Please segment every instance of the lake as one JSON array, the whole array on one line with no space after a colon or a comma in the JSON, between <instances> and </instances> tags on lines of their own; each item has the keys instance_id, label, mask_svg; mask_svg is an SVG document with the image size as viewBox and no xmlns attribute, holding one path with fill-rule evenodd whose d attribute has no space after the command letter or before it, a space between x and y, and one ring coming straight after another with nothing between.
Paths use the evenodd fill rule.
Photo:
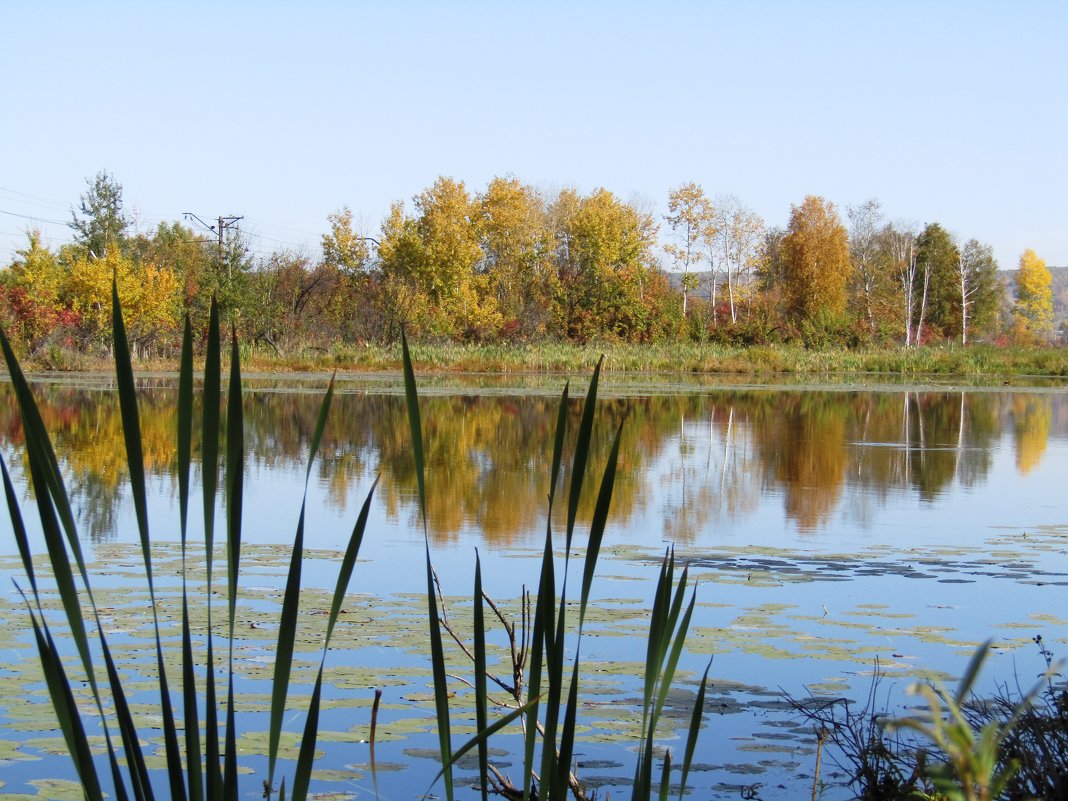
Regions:
<instances>
[{"instance_id":1,"label":"lake","mask_svg":"<svg viewBox=\"0 0 1068 801\"><path fill-rule=\"evenodd\" d=\"M672 706L683 726L701 671L713 656L706 720L691 778L701 797L794 798L811 791L816 735L782 696L866 699L876 662L882 674L879 705L900 708L904 687L921 674L954 680L983 639L996 639L982 682L1030 683L1046 667L1032 639L1038 634L1057 655L1068 654L1068 495L1068 398L1063 387L900 385L767 386L608 375L599 400L591 471L599 478L617 425L624 420L617 480L585 642L577 774L592 785L615 785L633 769L632 734L648 607L661 555L670 544L698 581L697 607ZM384 690L377 734L378 791L383 799L415 798L436 773L425 613L422 532L402 389L394 376L341 380L310 485L304 603L295 692L304 697L317 664L318 631L342 547L374 478L380 476L364 545L332 653L314 792L373 795L366 740L374 688ZM537 583L558 396L565 377L434 376L420 379L427 464L427 522L432 554L450 614L462 620L469 613L475 549L480 553L487 592L514 616L522 587ZM239 661L243 765L260 772L275 621L302 493L308 445L326 378L247 377L244 402L247 460ZM148 612L112 381L106 376L42 376L33 384L67 479L117 649L133 670L148 662ZM2 692L0 711L1 794L57 795L43 780L73 777L49 714L24 610L9 578L21 575L7 517L0 526ZM165 622L174 611L179 563L173 434L176 418L172 378L142 378L142 424ZM25 497L19 426L9 386L0 387L0 449ZM828 752L821 773L827 799L851 797ZM260 794L260 775L243 777L243 795ZM293 747L304 718L296 710L287 725ZM517 763L506 747L494 757L505 773ZM588 523L595 498L591 488L579 510ZM457 682L455 704L468 711L467 690ZM579 401L571 401L571 432L578 426ZM579 377L571 392L581 396L586 379Z\"/></svg>"}]
</instances>

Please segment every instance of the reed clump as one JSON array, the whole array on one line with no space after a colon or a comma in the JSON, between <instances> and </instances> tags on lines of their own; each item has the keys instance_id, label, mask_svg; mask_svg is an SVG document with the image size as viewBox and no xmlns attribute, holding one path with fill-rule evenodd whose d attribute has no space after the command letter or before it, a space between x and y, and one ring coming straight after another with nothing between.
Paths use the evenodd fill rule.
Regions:
<instances>
[{"instance_id":1,"label":"reed clump","mask_svg":"<svg viewBox=\"0 0 1068 801\"><path fill-rule=\"evenodd\" d=\"M29 385L5 335L0 340L20 411L33 496L51 570L38 575L15 487L1 459L0 464L13 530L28 586L20 586L55 716L87 801L153 801L157 795L195 801L239 798L238 724L234 670L241 577L244 435L241 384L242 350L234 338L230 346L228 389L222 392L223 350L217 306L211 308L199 404L194 404L193 334L186 321L179 368L176 437L181 570L179 658L161 623L147 501L145 460L132 364L117 291L112 289L114 360L131 492L152 619L154 676L165 768L149 768L147 738L134 713L132 677L114 654L82 552L76 520L56 455ZM585 790L572 771L582 684L582 632L613 493L619 449L619 430L600 481L581 566L571 566L580 498L584 492L601 366L599 361L588 389L569 466L570 486L559 487L566 440L568 387L562 392L553 446L547 521L558 498L566 505L565 552L560 566L554 554L552 525L547 522L540 574L513 667L513 703L507 714L491 720L488 688L486 607L478 558L472 596L471 664L478 732L461 744L454 739L443 640L447 625L439 600L429 538L425 536L426 610L441 768L437 776L449 801L454 797L453 768L468 752L477 752L483 800L491 791L511 798L584 800ZM304 800L310 795L328 652L365 535L375 485L367 494L347 542L330 602L316 676L293 760L283 759L284 721L295 700L290 696L301 594L307 488L334 394L331 380L317 415L277 628L266 740L266 772L258 778L265 798ZM702 716L707 669L698 691L681 755L659 751L657 737L694 608L695 592L669 550L663 559L650 617L632 792L635 799L666 798L671 788L684 795ZM422 427L412 354L404 340L402 354L407 409L424 531L427 535ZM522 741L522 773L514 784L489 762L489 744L496 735L518 727ZM194 430L199 431L204 541L200 546L189 539ZM208 574L200 590L187 577L187 563L201 560ZM47 611L45 581L51 582L62 604L61 616ZM190 605L206 605L207 628L194 631ZM76 689L82 680L88 683L92 710L80 707ZM217 548L224 556L223 576L212 575ZM221 482L224 520L214 518ZM98 757L94 734L103 732L104 754ZM144 677L136 675L139 706ZM428 350L421 358L434 360L441 352ZM678 782L670 781L677 763Z\"/></svg>"}]
</instances>

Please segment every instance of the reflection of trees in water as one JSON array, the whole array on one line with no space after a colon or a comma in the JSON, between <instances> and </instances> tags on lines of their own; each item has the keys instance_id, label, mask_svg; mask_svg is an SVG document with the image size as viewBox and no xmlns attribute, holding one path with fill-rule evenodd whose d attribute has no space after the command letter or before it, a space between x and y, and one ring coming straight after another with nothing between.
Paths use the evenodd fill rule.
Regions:
<instances>
[{"instance_id":1,"label":"reflection of trees in water","mask_svg":"<svg viewBox=\"0 0 1068 801\"><path fill-rule=\"evenodd\" d=\"M643 514L664 522L648 536L686 542L757 508L769 491L781 492L785 513L804 532L824 525L846 496L855 504L847 511L862 521L892 493L906 491L931 501L953 483L972 487L987 480L994 444L1004 430L1013 432L1018 469L1024 473L1039 463L1052 429L1063 437L1068 415L1049 395L970 392L904 392L892 393L755 390L718 390L697 394L602 400L595 429L588 487L579 516L589 521L600 476L618 422L626 414L612 516L621 525ZM540 396L497 397L453 395L423 398L428 490L428 522L432 536L447 541L463 529L478 530L488 541L505 542L540 534L543 523L558 399ZM334 507L354 506L375 471L383 475L377 497L390 518L417 519L415 475L403 398L395 395L338 394L335 398L314 473ZM114 393L46 386L37 388L41 411L71 485L73 500L92 539L110 536L127 490L121 423ZM287 470L300 481L321 398L319 393L249 391L244 405L249 470ZM173 388L153 388L142 392L140 408L148 475L169 478L175 458ZM12 394L0 392L0 431L7 459L21 460L21 433ZM578 426L581 401L569 404L570 446Z\"/></svg>"},{"instance_id":2,"label":"reflection of trees in water","mask_svg":"<svg viewBox=\"0 0 1068 801\"><path fill-rule=\"evenodd\" d=\"M998 433L998 403L1002 397L991 393L940 393L782 392L776 405L758 419L753 436L767 470L783 490L787 515L803 530L811 530L825 523L836 507L846 485L853 487L854 514L862 520L871 515L870 503L884 504L890 493L913 488L923 500L931 501L954 481L968 487L984 480L991 466L991 450Z\"/></svg>"},{"instance_id":3,"label":"reflection of trees in water","mask_svg":"<svg viewBox=\"0 0 1068 801\"><path fill-rule=\"evenodd\" d=\"M659 480L658 492L666 499L661 509L664 526L663 538L675 542L689 542L698 538L701 533L756 509L760 500L760 489L763 483L762 470L752 445L750 410L744 405L717 396L709 399L706 409L698 409L693 416L683 416L679 422L677 453L673 454Z\"/></svg>"},{"instance_id":4,"label":"reflection of trees in water","mask_svg":"<svg viewBox=\"0 0 1068 801\"><path fill-rule=\"evenodd\" d=\"M1046 449L1052 420L1052 403L1049 396L1028 395L1014 397L1011 409L1017 469L1022 474L1026 474L1039 464Z\"/></svg>"}]
</instances>

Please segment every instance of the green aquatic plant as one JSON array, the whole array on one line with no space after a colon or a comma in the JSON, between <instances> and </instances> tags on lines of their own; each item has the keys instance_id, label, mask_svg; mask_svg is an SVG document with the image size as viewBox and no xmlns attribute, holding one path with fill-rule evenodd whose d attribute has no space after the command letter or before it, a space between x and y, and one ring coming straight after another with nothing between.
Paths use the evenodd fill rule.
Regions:
<instances>
[{"instance_id":1,"label":"green aquatic plant","mask_svg":"<svg viewBox=\"0 0 1068 801\"><path fill-rule=\"evenodd\" d=\"M222 415L222 346L218 308L212 305L206 342L200 435L204 538L202 554L195 554L188 538L195 418L192 332L186 320L179 370L176 455L181 559L180 657L176 676L166 624L160 615L153 566L143 444L131 357L117 291L112 289L114 359L126 457L152 623L156 701L163 731L163 766L168 798L207 801L238 798L238 730L234 662L240 589L245 446L239 345L232 337L225 419ZM132 692L142 693L147 677L122 673L94 596L74 515L59 463L27 380L5 335L0 340L24 429L27 465L51 571L38 576L15 487L1 458L0 464L14 535L28 584L23 594L52 706L86 800L152 801L161 793L157 759L146 759L144 732L138 729ZM454 798L452 769L465 754L477 749L483 799L490 785L489 742L514 724L523 727L523 788L496 787L499 792L542 801L586 796L571 769L578 724L582 630L613 493L619 449L619 431L603 472L586 541L576 620L568 586L569 566L590 449L601 363L597 364L585 401L570 467L565 553L558 587L551 523L547 523L542 563L529 638L526 693L508 713L491 722L487 688L487 642L480 562L476 562L473 613L477 734L454 748L444 647L429 536L426 540L427 608L436 718L446 799ZM366 529L374 484L364 501L342 557L329 609L318 667L294 763L285 771L278 765L294 738L282 731L295 664L308 484L333 397L333 380L323 397L311 441L304 489L283 596L271 678L263 797L307 799L316 751L325 661ZM670 751L664 755L657 782L654 761L656 735L695 605L684 568L678 578L672 552L663 559L650 622L633 798L668 797L672 764ZM426 505L422 427L412 359L405 339L402 352L407 410L425 535ZM569 396L566 386L560 400L549 484L549 521L562 469ZM707 668L692 715L683 754L679 795L683 795L702 717ZM225 581L218 581L223 607L214 608L216 545L224 553ZM202 561L206 574L202 598L193 594L186 573ZM46 611L44 581L53 581L62 606L62 616ZM224 533L217 544L215 513L220 475L223 479ZM76 687L86 681L94 710L89 714L79 707ZM206 627L191 614L191 602L205 605ZM104 736L103 761L96 757L96 726ZM69 637L75 656L67 657L62 637Z\"/></svg>"},{"instance_id":2,"label":"green aquatic plant","mask_svg":"<svg viewBox=\"0 0 1068 801\"><path fill-rule=\"evenodd\" d=\"M992 801L1002 796L1020 767L1016 757L1005 758L1002 746L1026 713L1042 686L1042 680L1015 704L1007 717L988 718L979 722L967 713L969 706L974 706L973 687L991 647L991 641L987 640L974 653L956 689L952 692L933 679L913 685L908 692L922 697L927 706L916 715L892 719L884 724L888 730L906 729L916 732L936 748L932 759L919 758L918 772L922 778L929 778L938 796L951 801Z\"/></svg>"},{"instance_id":3,"label":"green aquatic plant","mask_svg":"<svg viewBox=\"0 0 1068 801\"><path fill-rule=\"evenodd\" d=\"M524 702L519 681L513 687L516 708L490 726L488 720L485 615L480 563L476 561L473 601L473 648L475 703L478 734L455 751L451 746L449 698L442 647L442 628L458 639L439 612L436 581L426 537L427 596L430 609L430 638L434 672L434 690L446 799L453 799L452 766L470 750L477 747L483 799L490 788L507 797L538 799L586 798L585 791L571 769L576 736L581 678L581 640L598 558L608 519L615 480L623 420L619 424L600 483L587 539L580 583L577 621L570 619L568 585L570 561L589 457L602 361L597 362L582 409L571 465L571 478L567 499L563 569L558 585L553 547L552 512L556 498L566 436L569 389L565 386L560 400L551 464L543 554L529 642L516 649L512 630L513 675L529 675ZM674 554L670 552L664 556L651 613L642 704L642 718L632 795L635 799L666 798L670 788L671 752L665 753L659 783L655 782L653 761L655 736L692 616L695 593L682 613L687 587L686 569L676 583ZM488 764L488 738L514 721L520 721L524 738L522 787L516 786ZM411 359L406 339L402 339L405 384L424 530L426 534L424 463L420 416ZM679 795L683 794L700 727L708 669L700 683L684 749ZM573 651L569 666L564 654ZM571 624L577 631L568 637Z\"/></svg>"},{"instance_id":4,"label":"green aquatic plant","mask_svg":"<svg viewBox=\"0 0 1068 801\"><path fill-rule=\"evenodd\" d=\"M187 540L193 425L193 368L191 328L186 321L178 382L177 464L182 559L180 715L174 706L155 592L138 406L128 344L117 292L113 289L113 335L116 376L131 489L152 613L159 709L164 735L165 769L169 798L203 801L237 797L237 733L234 664L236 607L239 591L244 450L240 362L235 340L231 356L225 432L221 423L221 343L218 308L213 304L207 338L203 386L202 455L207 617L204 654L195 653L186 576ZM93 593L72 509L55 454L30 388L6 337L0 331L0 340L23 421L28 465L51 571L78 659L74 666L65 665L44 608L18 500L5 463L0 462L12 527L29 586L28 594L22 589L53 707L86 799L95 801L108 795L95 763L89 735L72 688L81 677L89 684L95 713L102 723L111 790L119 801L153 801L156 793L126 689L133 680L121 678ZM292 777L292 799L306 798L313 766L325 658L366 527L372 488L357 519L341 564L326 627L321 660ZM268 736L268 777L264 782L265 793L272 790L293 656L294 623L298 607L304 519L302 503L278 636ZM212 624L212 578L220 439L225 439L225 483L226 637L220 641ZM309 476L332 399L332 383L323 399L310 449ZM121 745L116 744L107 710L112 710ZM204 698L197 696L197 676L204 673ZM105 676L99 676L96 659L104 660ZM284 778L278 793L281 801L286 797ZM203 741L199 719L201 705L204 713ZM225 651L225 660L217 655L217 646Z\"/></svg>"}]
</instances>

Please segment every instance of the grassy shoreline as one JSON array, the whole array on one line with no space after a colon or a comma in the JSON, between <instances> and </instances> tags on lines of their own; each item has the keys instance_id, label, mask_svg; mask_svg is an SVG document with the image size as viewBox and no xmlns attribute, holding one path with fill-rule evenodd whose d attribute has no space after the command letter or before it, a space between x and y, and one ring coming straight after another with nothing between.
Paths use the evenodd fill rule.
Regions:
<instances>
[{"instance_id":1,"label":"grassy shoreline","mask_svg":"<svg viewBox=\"0 0 1068 801\"><path fill-rule=\"evenodd\" d=\"M893 347L854 350L840 349L810 350L794 344L744 347L713 344L636 345L595 343L583 346L563 343L543 343L534 345L413 344L412 351L413 366L419 372L518 373L565 373L587 371L604 354L604 371L609 374L648 373L750 376L818 376L827 374L911 377L934 376L980 379L1068 378L1068 347L1039 348L943 345L912 349ZM260 347L242 347L241 359L246 372L275 373L341 372L346 373L399 372L401 368L400 346L370 344L296 349L282 353ZM111 354L57 353L25 357L24 366L33 371L85 372L111 368ZM169 371L177 369L177 361L156 358L135 360L136 369Z\"/></svg>"}]
</instances>

